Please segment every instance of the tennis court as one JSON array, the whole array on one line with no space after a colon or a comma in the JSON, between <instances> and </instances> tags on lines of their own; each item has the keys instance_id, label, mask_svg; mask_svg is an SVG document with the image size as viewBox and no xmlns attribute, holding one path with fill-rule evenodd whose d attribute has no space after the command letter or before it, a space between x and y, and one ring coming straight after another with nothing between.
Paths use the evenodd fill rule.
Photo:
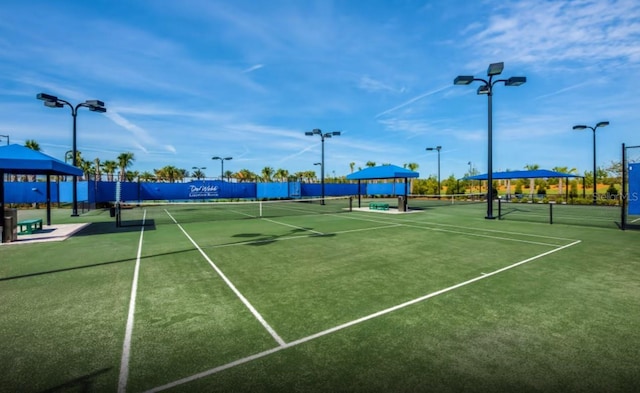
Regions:
<instances>
[{"instance_id":1,"label":"tennis court","mask_svg":"<svg viewBox=\"0 0 640 393\"><path fill-rule=\"evenodd\" d=\"M416 213L395 214L351 209L353 201L327 198L326 203L178 204L132 206L124 210L119 229L105 211L81 217L94 223L63 243L0 247L2 300L0 311L3 329L2 362L10 365L2 380L2 390L45 391L381 391L594 390L625 391L638 386L637 352L628 342L640 343L638 313L630 313L639 299L638 233L601 228L483 219L484 203L423 205Z\"/></svg>"}]
</instances>

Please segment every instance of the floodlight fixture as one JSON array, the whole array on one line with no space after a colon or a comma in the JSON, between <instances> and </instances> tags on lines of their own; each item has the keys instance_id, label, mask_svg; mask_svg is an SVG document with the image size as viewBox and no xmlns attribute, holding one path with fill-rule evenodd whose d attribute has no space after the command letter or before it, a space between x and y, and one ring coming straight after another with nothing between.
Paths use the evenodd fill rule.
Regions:
<instances>
[{"instance_id":1,"label":"floodlight fixture","mask_svg":"<svg viewBox=\"0 0 640 393\"><path fill-rule=\"evenodd\" d=\"M45 101L44 104L45 106L53 108L61 108L65 105L63 103L56 101Z\"/></svg>"},{"instance_id":2,"label":"floodlight fixture","mask_svg":"<svg viewBox=\"0 0 640 393\"><path fill-rule=\"evenodd\" d=\"M441 187L440 168L440 152L442 148L442 146L437 145L439 146L433 147L427 147L426 150L429 151L437 151L438 157L438 184L437 195L440 196L441 192Z\"/></svg>"},{"instance_id":3,"label":"floodlight fixture","mask_svg":"<svg viewBox=\"0 0 640 393\"><path fill-rule=\"evenodd\" d=\"M45 101L58 101L58 97L44 93L38 93L37 95L37 99Z\"/></svg>"},{"instance_id":4,"label":"floodlight fixture","mask_svg":"<svg viewBox=\"0 0 640 393\"><path fill-rule=\"evenodd\" d=\"M504 68L504 62L500 62L498 63L493 63L489 65L487 72L487 76L492 76L501 74Z\"/></svg>"},{"instance_id":5,"label":"floodlight fixture","mask_svg":"<svg viewBox=\"0 0 640 393\"><path fill-rule=\"evenodd\" d=\"M518 76L514 76L516 77L510 77L505 83L506 86L519 86L525 83L526 83L526 77Z\"/></svg>"},{"instance_id":6,"label":"floodlight fixture","mask_svg":"<svg viewBox=\"0 0 640 393\"><path fill-rule=\"evenodd\" d=\"M597 203L597 178L596 155L596 132L597 128L605 127L610 124L608 120L599 122L593 127L585 125L577 125L573 126L573 130L578 130L591 129L593 132L593 200L592 202L595 206Z\"/></svg>"},{"instance_id":7,"label":"floodlight fixture","mask_svg":"<svg viewBox=\"0 0 640 393\"><path fill-rule=\"evenodd\" d=\"M487 219L494 219L493 214L493 199L492 170L493 172L492 163L492 106L493 86L499 82L503 83L507 86L520 86L526 82L526 77L520 76L494 80L493 77L501 74L504 68L504 62L500 62L490 64L487 71L488 80L462 75L455 78L454 85L467 85L474 81L481 82L481 86L477 89L477 95L487 95L488 99L488 168L487 182L488 186L487 201Z\"/></svg>"},{"instance_id":8,"label":"floodlight fixture","mask_svg":"<svg viewBox=\"0 0 640 393\"><path fill-rule=\"evenodd\" d=\"M104 107L105 106L104 102L103 102L99 100L86 100L85 103L88 106L100 107Z\"/></svg>"},{"instance_id":9,"label":"floodlight fixture","mask_svg":"<svg viewBox=\"0 0 640 393\"><path fill-rule=\"evenodd\" d=\"M321 139L321 163L314 163L314 165L320 165L321 171L321 204L324 205L325 203L325 192L324 169L325 168L324 161L324 142L326 138L332 138L333 136L337 136L341 135L341 131L336 131L323 133L320 129L314 129L310 132L308 131L304 134L308 136L319 135Z\"/></svg>"},{"instance_id":10,"label":"floodlight fixture","mask_svg":"<svg viewBox=\"0 0 640 393\"><path fill-rule=\"evenodd\" d=\"M462 76L457 76L454 80L454 84L457 85L467 85L473 82L475 78L473 77L475 76L468 76L460 75Z\"/></svg>"},{"instance_id":11,"label":"floodlight fixture","mask_svg":"<svg viewBox=\"0 0 640 393\"><path fill-rule=\"evenodd\" d=\"M73 131L72 154L72 164L77 167L77 151L76 147L77 133L77 112L80 107L87 107L91 112L105 113L106 110L104 102L99 100L87 100L74 106L68 101L61 99L56 96L44 93L37 93L36 98L43 101L45 106L53 108L60 108L66 105L70 107L73 120ZM73 193L72 216L78 216L77 185L77 176L73 175Z\"/></svg>"}]
</instances>

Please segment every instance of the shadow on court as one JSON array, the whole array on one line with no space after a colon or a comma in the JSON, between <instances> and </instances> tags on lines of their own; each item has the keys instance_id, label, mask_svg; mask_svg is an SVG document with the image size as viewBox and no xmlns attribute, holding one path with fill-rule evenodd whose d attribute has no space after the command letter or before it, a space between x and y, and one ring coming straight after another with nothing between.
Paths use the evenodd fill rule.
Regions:
<instances>
[{"instance_id":1,"label":"shadow on court","mask_svg":"<svg viewBox=\"0 0 640 393\"><path fill-rule=\"evenodd\" d=\"M70 380L62 384L45 390L39 393L47 393L66 392L70 391L87 392L91 392L96 391L95 383L97 378L101 375L109 372L112 368L105 368L95 372Z\"/></svg>"}]
</instances>

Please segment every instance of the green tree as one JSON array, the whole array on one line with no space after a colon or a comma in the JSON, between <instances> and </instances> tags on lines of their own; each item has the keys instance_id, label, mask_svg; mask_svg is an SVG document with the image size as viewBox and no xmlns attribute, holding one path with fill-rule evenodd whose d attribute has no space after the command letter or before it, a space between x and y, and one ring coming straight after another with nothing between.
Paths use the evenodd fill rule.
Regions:
<instances>
[{"instance_id":1,"label":"green tree","mask_svg":"<svg viewBox=\"0 0 640 393\"><path fill-rule=\"evenodd\" d=\"M107 181L114 181L114 174L116 170L118 167L118 163L112 160L108 160L103 162L102 166L107 175Z\"/></svg>"},{"instance_id":2,"label":"green tree","mask_svg":"<svg viewBox=\"0 0 640 393\"><path fill-rule=\"evenodd\" d=\"M135 159L134 157L134 153L130 152L125 152L120 154L117 158L118 164L120 171L121 181L125 181L126 177L126 171L132 164Z\"/></svg>"},{"instance_id":3,"label":"green tree","mask_svg":"<svg viewBox=\"0 0 640 393\"><path fill-rule=\"evenodd\" d=\"M353 173L354 172L355 162L350 162L349 165L350 169L350 173Z\"/></svg>"},{"instance_id":4,"label":"green tree","mask_svg":"<svg viewBox=\"0 0 640 393\"><path fill-rule=\"evenodd\" d=\"M272 177L275 171L274 170L272 167L267 166L262 169L261 176L262 181L266 182L270 182L272 181Z\"/></svg>"},{"instance_id":5,"label":"green tree","mask_svg":"<svg viewBox=\"0 0 640 393\"><path fill-rule=\"evenodd\" d=\"M41 151L41 149L37 141L30 139L29 139L25 141L25 147L35 151ZM35 182L36 180L36 175L34 174L35 175L30 175L30 181Z\"/></svg>"},{"instance_id":6,"label":"green tree","mask_svg":"<svg viewBox=\"0 0 640 393\"><path fill-rule=\"evenodd\" d=\"M530 178L529 188L530 192L530 198L533 198L533 195L535 187L535 180L534 178ZM525 164L525 169L531 171L537 170L539 169L539 165L537 164L527 164L526 166Z\"/></svg>"}]
</instances>

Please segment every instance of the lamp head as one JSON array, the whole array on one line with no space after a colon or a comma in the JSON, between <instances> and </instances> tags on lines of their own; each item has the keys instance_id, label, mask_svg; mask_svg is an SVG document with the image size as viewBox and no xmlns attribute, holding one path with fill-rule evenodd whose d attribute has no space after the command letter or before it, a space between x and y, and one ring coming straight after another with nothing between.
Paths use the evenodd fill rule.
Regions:
<instances>
[{"instance_id":1,"label":"lamp head","mask_svg":"<svg viewBox=\"0 0 640 393\"><path fill-rule=\"evenodd\" d=\"M474 77L472 76L468 76L460 75L462 76L457 76L454 80L454 84L457 85L467 85L473 82L474 81Z\"/></svg>"},{"instance_id":2,"label":"lamp head","mask_svg":"<svg viewBox=\"0 0 640 393\"><path fill-rule=\"evenodd\" d=\"M487 71L487 75L490 76L498 75L502 73L504 67L504 63L502 62L498 62L500 63L494 63L490 64Z\"/></svg>"},{"instance_id":3,"label":"lamp head","mask_svg":"<svg viewBox=\"0 0 640 393\"><path fill-rule=\"evenodd\" d=\"M55 108L62 108L64 105L61 103L57 101L45 101L44 104L45 106Z\"/></svg>"},{"instance_id":4,"label":"lamp head","mask_svg":"<svg viewBox=\"0 0 640 393\"><path fill-rule=\"evenodd\" d=\"M426 150L428 151L432 151L435 149L431 147L427 147Z\"/></svg>"},{"instance_id":5,"label":"lamp head","mask_svg":"<svg viewBox=\"0 0 640 393\"><path fill-rule=\"evenodd\" d=\"M45 101L49 101L52 102L58 101L58 98L55 96L44 93L41 93L37 94L37 99Z\"/></svg>"},{"instance_id":6,"label":"lamp head","mask_svg":"<svg viewBox=\"0 0 640 393\"><path fill-rule=\"evenodd\" d=\"M604 127L610 124L609 121L604 121L600 122L596 124L596 128L600 127Z\"/></svg>"},{"instance_id":7,"label":"lamp head","mask_svg":"<svg viewBox=\"0 0 640 393\"><path fill-rule=\"evenodd\" d=\"M312 136L315 134L312 132L305 132L305 135L308 136Z\"/></svg>"},{"instance_id":8,"label":"lamp head","mask_svg":"<svg viewBox=\"0 0 640 393\"><path fill-rule=\"evenodd\" d=\"M521 76L517 76L515 77L510 77L505 83L506 86L519 86L525 83L526 83L526 77Z\"/></svg>"},{"instance_id":9,"label":"lamp head","mask_svg":"<svg viewBox=\"0 0 640 393\"><path fill-rule=\"evenodd\" d=\"M221 160L221 157L217 156L212 157L213 160Z\"/></svg>"},{"instance_id":10,"label":"lamp head","mask_svg":"<svg viewBox=\"0 0 640 393\"><path fill-rule=\"evenodd\" d=\"M320 134L322 133L320 129L313 129L312 132L312 134Z\"/></svg>"},{"instance_id":11,"label":"lamp head","mask_svg":"<svg viewBox=\"0 0 640 393\"><path fill-rule=\"evenodd\" d=\"M86 100L85 103L87 106L94 107L103 107L105 106L104 102L103 102L99 100Z\"/></svg>"},{"instance_id":12,"label":"lamp head","mask_svg":"<svg viewBox=\"0 0 640 393\"><path fill-rule=\"evenodd\" d=\"M573 125L573 130L583 130L587 128L589 128L585 125L575 125L574 127Z\"/></svg>"},{"instance_id":13,"label":"lamp head","mask_svg":"<svg viewBox=\"0 0 640 393\"><path fill-rule=\"evenodd\" d=\"M477 90L477 94L480 95L489 94L490 90L490 89L489 85L485 84L483 85L481 85Z\"/></svg>"},{"instance_id":14,"label":"lamp head","mask_svg":"<svg viewBox=\"0 0 640 393\"><path fill-rule=\"evenodd\" d=\"M341 132L339 131L336 131L332 132L332 135L336 136L340 136L341 134Z\"/></svg>"},{"instance_id":15,"label":"lamp head","mask_svg":"<svg viewBox=\"0 0 640 393\"><path fill-rule=\"evenodd\" d=\"M231 157L225 157L224 160L230 160L233 158Z\"/></svg>"},{"instance_id":16,"label":"lamp head","mask_svg":"<svg viewBox=\"0 0 640 393\"><path fill-rule=\"evenodd\" d=\"M317 163L314 163L314 165L321 165L323 164L319 162L315 162Z\"/></svg>"},{"instance_id":17,"label":"lamp head","mask_svg":"<svg viewBox=\"0 0 640 393\"><path fill-rule=\"evenodd\" d=\"M90 111L101 113L105 113L107 110L106 108L98 106L90 106L88 107Z\"/></svg>"}]
</instances>

